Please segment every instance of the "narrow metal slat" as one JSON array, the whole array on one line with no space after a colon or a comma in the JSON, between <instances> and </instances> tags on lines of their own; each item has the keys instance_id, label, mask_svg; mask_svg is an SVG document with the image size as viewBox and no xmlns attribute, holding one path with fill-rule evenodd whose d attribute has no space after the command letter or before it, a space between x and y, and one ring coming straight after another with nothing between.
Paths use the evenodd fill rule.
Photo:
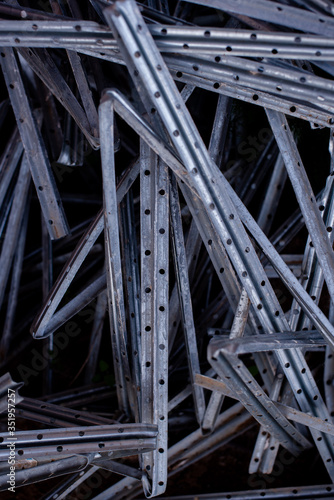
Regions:
<instances>
[{"instance_id":1,"label":"narrow metal slat","mask_svg":"<svg viewBox=\"0 0 334 500\"><path fill-rule=\"evenodd\" d=\"M310 12L273 1L259 0L251 4L246 0L238 0L238 2L231 0L196 0L184 0L197 4L203 5L225 11L231 13L239 14L285 26L291 27L303 31L329 36L333 36L334 30L334 19L330 16L320 15Z\"/></svg>"},{"instance_id":2,"label":"narrow metal slat","mask_svg":"<svg viewBox=\"0 0 334 500\"><path fill-rule=\"evenodd\" d=\"M283 114L270 110L266 110L267 116L279 147L291 182L300 207L318 259L323 272L330 296L334 299L334 256L333 252L324 223L321 217L318 207L315 202L315 197L303 165L287 121Z\"/></svg>"},{"instance_id":3,"label":"narrow metal slat","mask_svg":"<svg viewBox=\"0 0 334 500\"><path fill-rule=\"evenodd\" d=\"M176 180L173 174L171 174L170 181L170 201L171 229L173 248L174 264L179 292L179 299L182 315L182 321L186 344L190 378L193 388L194 405L198 423L201 425L204 417L205 407L204 391L200 388L194 385L194 377L196 373L200 373L200 368L197 344L192 307L188 274L188 268L183 235L181 214Z\"/></svg>"},{"instance_id":4,"label":"narrow metal slat","mask_svg":"<svg viewBox=\"0 0 334 500\"><path fill-rule=\"evenodd\" d=\"M4 76L24 148L43 213L49 232L51 239L61 238L69 233L68 227L52 172L45 149L43 141L28 101L13 49L9 48L3 48L1 62Z\"/></svg>"},{"instance_id":5,"label":"narrow metal slat","mask_svg":"<svg viewBox=\"0 0 334 500\"><path fill-rule=\"evenodd\" d=\"M101 134L101 155L103 186L105 241L107 269L107 281L110 316L110 329L113 352L114 367L118 399L120 407L126 414L134 412L134 396L129 365L127 332L123 291L123 283L121 263L119 223L118 212L118 205L116 189L114 148L114 111L109 101L104 99L99 106L99 115Z\"/></svg>"},{"instance_id":6,"label":"narrow metal slat","mask_svg":"<svg viewBox=\"0 0 334 500\"><path fill-rule=\"evenodd\" d=\"M0 256L0 306L2 305L6 287L13 261L16 247L19 239L27 203L30 183L31 179L28 160L25 154L21 163L20 170L15 188L13 201L9 217L5 236Z\"/></svg>"},{"instance_id":7,"label":"narrow metal slat","mask_svg":"<svg viewBox=\"0 0 334 500\"><path fill-rule=\"evenodd\" d=\"M225 190L224 184L209 158L202 141L160 55L155 46L153 41L141 20L140 14L133 2L126 0L122 2L116 2L113 8L105 9L104 14L113 29L125 59L131 67L135 67L134 80L145 73L145 79L140 79L147 92L144 103L153 102L161 117L173 143L198 189L206 210L226 248L228 253L251 300L262 326L270 331L282 331L287 328L286 320L249 239L242 226L234 206ZM304 408L311 406L314 412L315 408L327 417L327 412L319 392L316 387L312 375L299 352L295 351L287 353L278 353L283 368L295 392L295 396ZM334 455L333 444L326 439L317 444L328 470L334 475L333 459ZM300 378L301 369L305 370L308 376ZM266 287L266 294L263 294L262 281ZM242 269L246 269L247 276L242 275ZM233 218L227 218L227 214L232 214ZM118 37L117 33L121 35L121 41ZM126 47L123 40L127 41Z\"/></svg>"},{"instance_id":8,"label":"narrow metal slat","mask_svg":"<svg viewBox=\"0 0 334 500\"><path fill-rule=\"evenodd\" d=\"M134 203L132 191L129 191L121 203L121 209L122 229L124 253L124 268L125 284L127 295L129 325L131 340L130 344L132 376L133 383L136 389L136 396L137 400L136 411L136 421L140 421L141 397L141 351L140 334L141 330L140 299L140 280L139 271L140 263L137 245L137 240L134 215Z\"/></svg>"},{"instance_id":9,"label":"narrow metal slat","mask_svg":"<svg viewBox=\"0 0 334 500\"><path fill-rule=\"evenodd\" d=\"M165 491L167 478L167 446L168 402L168 306L169 302L168 289L168 236L169 232L168 219L169 188L167 167L143 141L141 141L141 274L142 278L141 287L141 324L142 332L141 337L142 359L142 404L141 409L142 421L158 425L158 442L156 451L142 456L142 469L146 470L147 480L143 479L143 485L145 493L149 498Z\"/></svg>"},{"instance_id":10,"label":"narrow metal slat","mask_svg":"<svg viewBox=\"0 0 334 500\"><path fill-rule=\"evenodd\" d=\"M104 227L103 210L100 210L98 214L80 240L70 258L67 262L51 290L46 303L43 307L41 311L35 319L31 327L32 334L36 339L47 335L56 310L60 302L84 261L91 249L102 232ZM139 164L137 161L127 172L122 179L117 187L117 201L120 202L136 178L139 172Z\"/></svg>"}]
</instances>

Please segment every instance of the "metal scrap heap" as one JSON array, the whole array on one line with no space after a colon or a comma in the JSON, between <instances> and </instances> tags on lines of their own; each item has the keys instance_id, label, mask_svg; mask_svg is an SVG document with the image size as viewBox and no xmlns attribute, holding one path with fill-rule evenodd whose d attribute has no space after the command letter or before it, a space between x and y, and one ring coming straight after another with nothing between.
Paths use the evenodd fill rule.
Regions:
<instances>
[{"instance_id":1,"label":"metal scrap heap","mask_svg":"<svg viewBox=\"0 0 334 500\"><path fill-rule=\"evenodd\" d=\"M240 491L224 476L217 493L167 497L185 499L334 498L334 252L334 6L331 0L150 0L141 4L131 0L24 0L0 2L0 133L0 364L0 491L24 492L22 498L120 500L164 495L173 476L218 452L223 457L226 445L247 434L247 479ZM318 468L307 472L304 484L292 484L283 466L279 488L271 488L271 477L283 449L293 460L313 456Z\"/></svg>"}]
</instances>

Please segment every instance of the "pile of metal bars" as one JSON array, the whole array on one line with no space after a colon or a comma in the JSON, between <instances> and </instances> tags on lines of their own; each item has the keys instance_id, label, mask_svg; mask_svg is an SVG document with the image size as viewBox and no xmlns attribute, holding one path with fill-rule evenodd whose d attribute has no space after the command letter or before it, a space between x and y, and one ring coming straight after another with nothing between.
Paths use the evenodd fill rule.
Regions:
<instances>
[{"instance_id":1,"label":"pile of metal bars","mask_svg":"<svg viewBox=\"0 0 334 500\"><path fill-rule=\"evenodd\" d=\"M39 494L43 500L84 498L99 500L163 496L171 477L215 453L225 456L224 445L246 433L252 443L247 460L248 484L239 492L224 478L217 493L167 497L177 499L334 498L334 230L334 7L331 0L148 0L144 4L129 0L42 0L38 2L9 0L0 2L0 130L0 364L0 492L8 490L9 452L15 448L15 488L22 487L26 498L37 498L30 485L54 478ZM321 485L316 472L296 486L284 480L284 466L279 488L255 489L250 477L270 478L282 448L293 457L313 456L324 478ZM15 394L15 408L10 413L14 434L7 429L8 392Z\"/></svg>"}]
</instances>

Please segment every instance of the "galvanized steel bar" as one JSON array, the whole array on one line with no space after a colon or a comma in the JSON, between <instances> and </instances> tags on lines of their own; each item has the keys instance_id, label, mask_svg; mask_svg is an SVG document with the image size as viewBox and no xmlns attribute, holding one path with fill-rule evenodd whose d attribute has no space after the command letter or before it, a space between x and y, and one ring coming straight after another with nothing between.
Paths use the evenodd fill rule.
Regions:
<instances>
[{"instance_id":1,"label":"galvanized steel bar","mask_svg":"<svg viewBox=\"0 0 334 500\"><path fill-rule=\"evenodd\" d=\"M49 232L51 238L56 239L65 236L69 232L59 196L45 149L45 147L27 98L13 49L9 48L4 48L1 60L2 67L8 90L27 159L36 188L42 210Z\"/></svg>"}]
</instances>

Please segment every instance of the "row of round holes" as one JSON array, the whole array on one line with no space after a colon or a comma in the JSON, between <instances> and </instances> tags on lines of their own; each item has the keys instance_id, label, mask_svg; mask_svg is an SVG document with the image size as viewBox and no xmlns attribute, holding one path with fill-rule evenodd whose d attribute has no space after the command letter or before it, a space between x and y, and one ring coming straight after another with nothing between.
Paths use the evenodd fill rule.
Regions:
<instances>
[{"instance_id":1,"label":"row of round holes","mask_svg":"<svg viewBox=\"0 0 334 500\"><path fill-rule=\"evenodd\" d=\"M291 113L295 113L298 109L294 106L291 106L289 109ZM177 78L181 78L183 77L183 73L179 71L175 74ZM334 119L332 118L328 118L327 121L330 125L334 124ZM213 85L214 88L217 89L221 86L220 85L217 81ZM256 93L252 97L253 100L256 101L260 98L259 97ZM306 78L301 76L300 80L301 84L306 82ZM218 62L222 59L218 55L215 59L217 63ZM237 82L239 80L239 76L235 74L234 78ZM282 87L278 86L277 85L276 90L281 91L283 90ZM263 67L259 67L257 71L262 72L264 71ZM318 128L319 125L315 123L314 126ZM199 69L196 66L197 70Z\"/></svg>"},{"instance_id":2,"label":"row of round holes","mask_svg":"<svg viewBox=\"0 0 334 500\"><path fill-rule=\"evenodd\" d=\"M303 390L299 389L297 391L298 394L302 393L302 391ZM224 377L229 380L232 377L226 376ZM312 399L317 400L318 398L318 397L317 395ZM213 357L211 358L215 361L217 361L217 358ZM248 384L252 384L252 380L250 380L249 379ZM256 458L255 457L254 461L257 462L260 460ZM284 366L288 367L291 365L288 363ZM307 370L303 369L301 371L302 373L306 373L304 372ZM316 440L320 441L323 439L320 437ZM330 462L331 462L331 458L330 458L325 461ZM264 415L257 415L258 417L262 417ZM241 365L238 365L237 368L241 368ZM263 370L263 374L264 373L268 370ZM271 449L275 449L273 446ZM265 432L262 434L266 434ZM327 422L327 419L326 420Z\"/></svg>"},{"instance_id":3,"label":"row of round holes","mask_svg":"<svg viewBox=\"0 0 334 500\"><path fill-rule=\"evenodd\" d=\"M251 33L250 35L250 39L252 40L256 40L257 38L257 37L256 33ZM208 30L207 29L204 33L204 36L207 37L207 38L211 36L211 32ZM165 35L168 33L167 29L162 27L161 32L164 36ZM294 41L297 43L299 43L301 42L301 38L299 37L295 37ZM319 19L320 22L326 22L322 19Z\"/></svg>"},{"instance_id":4,"label":"row of round holes","mask_svg":"<svg viewBox=\"0 0 334 500\"><path fill-rule=\"evenodd\" d=\"M277 55L279 53L277 49L275 48L274 47L271 51L271 52L273 55ZM234 49L230 46L226 46L225 50L228 52L232 52L233 50ZM322 56L322 52L318 50L316 51L315 52L315 56L318 57ZM189 45L187 44L183 44L183 48L187 50L188 48L189 50ZM215 59L216 62L220 62L221 58L218 56L216 56ZM301 40L298 36L295 40L297 42L301 42Z\"/></svg>"},{"instance_id":5,"label":"row of round holes","mask_svg":"<svg viewBox=\"0 0 334 500\"><path fill-rule=\"evenodd\" d=\"M15 85L11 83L9 86L12 90L15 88ZM38 186L39 191L43 191L45 189L42 186ZM21 118L19 119L20 123L24 123L24 119ZM53 225L53 220L50 220L48 221L50 225ZM5 57L5 54L1 52L1 56L4 57ZM19 44L19 41L18 42Z\"/></svg>"},{"instance_id":6,"label":"row of round holes","mask_svg":"<svg viewBox=\"0 0 334 500\"><path fill-rule=\"evenodd\" d=\"M149 176L151 174L150 170L145 170L144 173L145 176ZM158 191L161 196L165 195L165 190L162 189ZM151 251L146 249L145 254L147 256L151 255ZM162 312L166 311L164 306L160 306L159 309ZM150 214L150 210L146 208L145 212L146 216ZM162 228L159 230L160 234L164 234L165 230ZM165 274L165 270L164 269L160 269L159 272L161 274ZM147 326L145 329L145 331L151 331L151 327ZM145 291L148 293L152 290L147 288Z\"/></svg>"},{"instance_id":7,"label":"row of round holes","mask_svg":"<svg viewBox=\"0 0 334 500\"><path fill-rule=\"evenodd\" d=\"M290 106L290 112L293 113L298 109L294 106ZM183 73L179 71L175 74L178 78L182 78ZM255 93L252 98L256 102L260 97ZM217 81L213 85L214 88L217 89L221 86ZM328 118L328 124L334 124L334 118ZM300 81L302 83L306 83L306 78L301 76ZM161 97L160 92L155 92L154 96L157 98ZM172 134L179 137L179 131L175 130ZM239 76L235 74L234 78L237 82L239 80ZM193 69L197 72L199 68L197 66L193 66ZM215 57L216 62L219 62L220 58L219 56ZM138 76L139 74L137 70L135 70L134 73L135 76ZM152 114L156 112L156 108L151 109ZM162 69L160 65L157 65L157 69L160 70ZM180 109L180 105L178 103L175 108ZM273 49L272 53L277 53L276 49ZM277 90L282 90L281 87L277 87L276 86ZM263 71L262 67L260 67L259 72ZM318 124L315 123L314 126L318 128ZM320 53L315 55L322 55ZM138 51L139 56L141 55Z\"/></svg>"},{"instance_id":8,"label":"row of round holes","mask_svg":"<svg viewBox=\"0 0 334 500\"><path fill-rule=\"evenodd\" d=\"M224 496L221 496L222 500L224 498L227 500L233 500L234 496L230 494L228 494ZM265 497L267 494L267 492L263 491L259 493L261 497ZM295 489L291 491L292 494L297 495L299 492L299 490ZM329 492L333 491L332 490L332 488L330 487L326 487L326 491ZM258 459L254 459L255 462L257 462L260 460ZM301 491L302 493L302 490Z\"/></svg>"},{"instance_id":9,"label":"row of round holes","mask_svg":"<svg viewBox=\"0 0 334 500\"><path fill-rule=\"evenodd\" d=\"M33 30L36 31L40 28L39 27L37 24L33 24L32 27ZM76 25L75 27L74 25L74 29L79 32L82 29L80 25Z\"/></svg>"},{"instance_id":10,"label":"row of round holes","mask_svg":"<svg viewBox=\"0 0 334 500\"><path fill-rule=\"evenodd\" d=\"M56 451L57 449L57 452L61 453L63 451L63 447L61 446L57 446ZM20 449L19 451L18 449L18 455L22 456L23 454L24 456L24 450ZM103 443L98 443L98 446L100 449L105 447L105 444Z\"/></svg>"}]
</instances>

